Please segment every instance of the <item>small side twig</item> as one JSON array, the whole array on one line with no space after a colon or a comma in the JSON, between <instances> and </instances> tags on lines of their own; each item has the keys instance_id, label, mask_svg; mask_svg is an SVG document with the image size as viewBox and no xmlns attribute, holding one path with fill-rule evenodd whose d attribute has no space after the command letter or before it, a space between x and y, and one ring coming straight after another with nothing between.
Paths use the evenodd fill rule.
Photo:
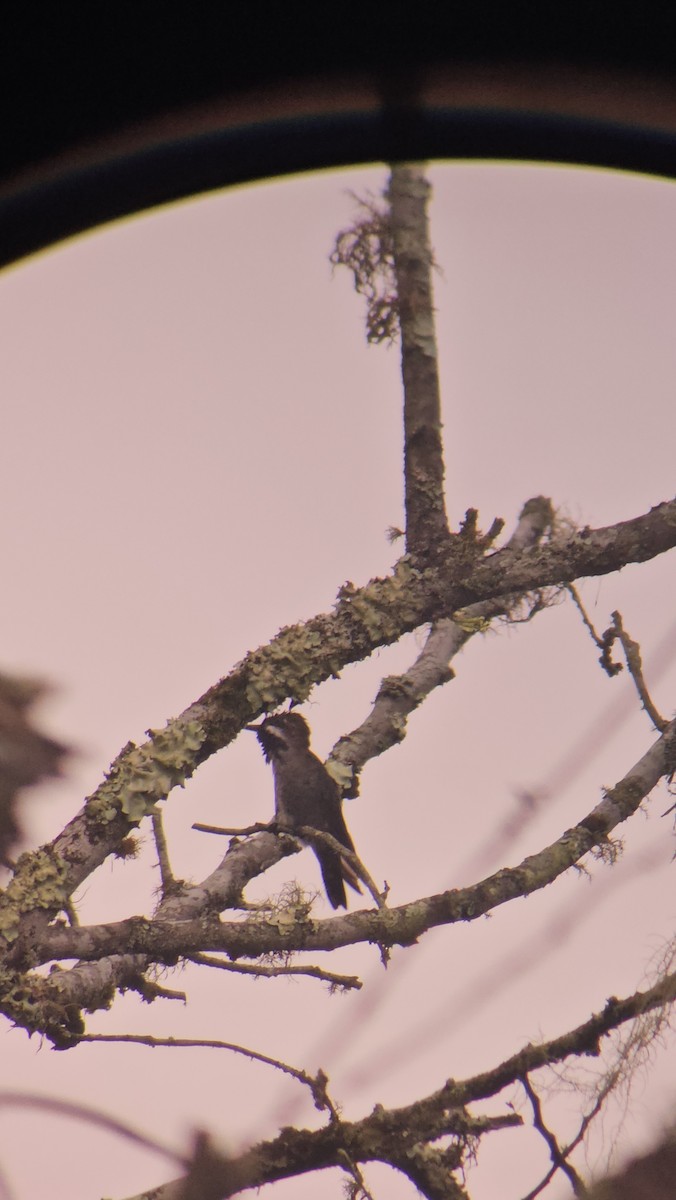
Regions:
<instances>
[{"instance_id":1,"label":"small side twig","mask_svg":"<svg viewBox=\"0 0 676 1200\"><path fill-rule=\"evenodd\" d=\"M669 723L660 714L653 703L644 680L642 662L639 644L630 637L624 628L621 615L617 610L611 614L612 624L599 636L585 610L575 585L567 584L566 588L578 608L584 624L601 653L599 663L611 678L623 669L623 665L612 660L612 649L615 642L619 640L624 652L628 669L633 680L643 707L658 731L662 734Z\"/></svg>"},{"instance_id":2,"label":"small side twig","mask_svg":"<svg viewBox=\"0 0 676 1200\"><path fill-rule=\"evenodd\" d=\"M246 827L239 828L225 827L198 822L194 822L192 828L197 831L222 836L246 837L258 833L271 831L271 826L267 823L262 823L258 822Z\"/></svg>"},{"instance_id":3,"label":"small side twig","mask_svg":"<svg viewBox=\"0 0 676 1200\"><path fill-rule=\"evenodd\" d=\"M187 994L183 991L168 988L160 984L156 981L143 977L140 982L136 985L135 989L145 1002L151 1003L156 999L161 998L171 1000L178 1000L184 1004L188 1004L188 999Z\"/></svg>"},{"instance_id":4,"label":"small side twig","mask_svg":"<svg viewBox=\"0 0 676 1200\"><path fill-rule=\"evenodd\" d=\"M170 863L166 838L164 831L161 811L158 810L152 814L152 821L153 833L156 846L162 884L162 896L167 896L175 887L175 880Z\"/></svg>"},{"instance_id":5,"label":"small side twig","mask_svg":"<svg viewBox=\"0 0 676 1200\"><path fill-rule=\"evenodd\" d=\"M274 966L245 964L227 961L204 953L197 953L186 956L186 960L198 964L235 973L246 974L269 978L280 976L305 976L318 979L330 984L332 988L353 989L358 990L362 988L362 982L358 977L342 975L324 970L318 967L310 966L306 967L298 966Z\"/></svg>"},{"instance_id":6,"label":"small side twig","mask_svg":"<svg viewBox=\"0 0 676 1200\"><path fill-rule=\"evenodd\" d=\"M563 1157L567 1159L572 1152L582 1141L589 1126L601 1110L607 1096L607 1089L603 1090L588 1113L583 1117L576 1135L562 1150ZM522 1200L534 1200L549 1184L559 1168L559 1163L553 1163L549 1170L537 1186L528 1193Z\"/></svg>"},{"instance_id":7,"label":"small side twig","mask_svg":"<svg viewBox=\"0 0 676 1200\"><path fill-rule=\"evenodd\" d=\"M667 720L660 715L649 694L643 675L642 662L639 644L632 639L624 628L621 615L618 610L611 613L612 624L605 632L603 636L604 647L607 646L607 654L608 662L613 673L622 668L620 664L610 663L610 653L612 646L616 640L620 641L624 652L629 672L633 680L643 708L647 713L655 728L663 734L668 724ZM606 652L605 648L602 662Z\"/></svg>"},{"instance_id":8,"label":"small side twig","mask_svg":"<svg viewBox=\"0 0 676 1200\"><path fill-rule=\"evenodd\" d=\"M202 1039L163 1037L135 1034L85 1034L78 1038L78 1042L118 1042L143 1045L153 1048L161 1047L222 1049L239 1054L272 1067L290 1076L310 1089L315 1105L320 1111L328 1110L332 1120L339 1118L335 1106L328 1096L326 1088L329 1079L320 1068L315 1076L272 1057L234 1043L225 1042L219 1039Z\"/></svg>"}]
</instances>

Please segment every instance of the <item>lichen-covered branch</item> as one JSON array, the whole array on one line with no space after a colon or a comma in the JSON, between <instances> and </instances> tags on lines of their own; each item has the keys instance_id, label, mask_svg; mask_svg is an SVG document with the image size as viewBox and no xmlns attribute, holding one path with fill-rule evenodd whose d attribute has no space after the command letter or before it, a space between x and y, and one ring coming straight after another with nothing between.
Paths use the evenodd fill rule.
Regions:
<instances>
[{"instance_id":1,"label":"lichen-covered branch","mask_svg":"<svg viewBox=\"0 0 676 1200\"><path fill-rule=\"evenodd\" d=\"M73 891L110 853L122 853L129 833L173 787L183 784L203 760L230 742L247 721L289 697L305 700L313 685L425 621L453 614L459 607L512 590L526 590L581 573L607 572L631 561L643 561L676 543L676 501L651 510L647 515L605 530L583 531L564 541L531 552L504 550L477 564L457 538L436 568L421 572L403 558L387 579L373 581L361 589L343 587L334 612L281 631L269 645L249 654L233 671L161 731L150 731L149 740L139 747L130 742L114 762L106 778L79 813L49 847L21 858L13 878L0 901L0 935L9 946L22 934L26 944L46 929L51 919L65 908Z\"/></svg>"},{"instance_id":2,"label":"lichen-covered branch","mask_svg":"<svg viewBox=\"0 0 676 1200\"><path fill-rule=\"evenodd\" d=\"M11 940L18 934L18 918L25 912L57 915L75 888L110 854L119 853L130 831L172 788L183 785L201 763L231 742L246 723L290 698L305 701L314 686L422 624L452 615L469 605L513 593L524 593L581 577L607 574L633 562L645 562L676 546L676 498L639 517L597 530L586 529L534 549L505 548L477 561L456 538L434 567L420 572L404 557L386 578L373 580L362 588L343 587L334 610L283 630L267 645L249 653L230 673L160 731L151 731L148 741L139 746L129 743L114 762L105 780L87 800L83 809L40 856L22 856L0 910L0 934Z\"/></svg>"},{"instance_id":3,"label":"lichen-covered branch","mask_svg":"<svg viewBox=\"0 0 676 1200\"><path fill-rule=\"evenodd\" d=\"M222 922L214 912L215 881L206 895L203 888L187 889L185 911L181 913L180 898L172 897L173 919L135 917L108 925L70 928L64 925L34 931L30 945L18 945L19 957L31 954L31 965L76 958L80 965L45 977L24 972L15 976L25 1002L4 1008L16 1023L43 1031L63 1044L76 1040L81 1028L80 1010L108 1007L115 986L143 989L142 971L151 963L173 964L180 958L206 952L224 952L234 959L278 953L330 951L338 947L362 942L409 945L432 927L477 919L500 905L542 889L583 858L595 846L604 845L613 829L632 815L661 778L672 770L676 746L676 719L645 754L588 815L549 846L512 867L502 869L475 885L423 898L395 908L361 911L317 922L303 906L279 920L269 913L250 913L246 922ZM259 838L273 839L271 834L260 834L251 839L254 845Z\"/></svg>"},{"instance_id":4,"label":"lichen-covered branch","mask_svg":"<svg viewBox=\"0 0 676 1200\"><path fill-rule=\"evenodd\" d=\"M344 587L333 612L281 631L269 645L249 654L232 672L161 731L152 731L144 745L125 747L102 784L53 843L21 858L12 880L0 898L0 943L5 948L0 985L6 1015L26 1028L41 1029L56 1041L67 1042L81 1029L79 1011L109 1006L115 987L150 988L143 975L149 961L172 963L185 954L215 950L254 957L269 950L328 949L364 940L384 945L407 944L432 926L469 918L545 885L580 858L631 812L660 776L674 769L669 727L647 759L655 769L639 782L635 772L613 791L619 804L607 797L584 822L540 854L465 891L444 893L383 913L356 913L322 922L284 922L283 934L270 921L228 926L215 915L239 903L246 882L298 845L291 840L264 833L230 848L220 866L202 884L172 893L153 922L138 918L93 930L50 924L66 906L73 890L110 854L128 854L129 833L172 788L183 783L203 760L229 742L246 722L290 696L304 700L314 684L427 620L451 616L470 604L619 568L629 562L644 561L676 545L676 501L659 505L643 516L604 529L585 530L539 547L502 549L478 561L462 538L454 539L435 566L421 572L404 557L389 576L360 588ZM90 962L103 956L107 964L81 965L48 979L33 979L29 971L40 961L78 958Z\"/></svg>"}]
</instances>

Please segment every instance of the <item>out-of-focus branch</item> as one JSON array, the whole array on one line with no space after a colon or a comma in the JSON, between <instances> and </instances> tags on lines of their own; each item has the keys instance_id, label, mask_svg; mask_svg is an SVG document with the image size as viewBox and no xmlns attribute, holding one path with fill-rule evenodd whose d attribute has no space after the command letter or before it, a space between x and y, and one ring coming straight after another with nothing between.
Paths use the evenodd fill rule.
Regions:
<instances>
[{"instance_id":1,"label":"out-of-focus branch","mask_svg":"<svg viewBox=\"0 0 676 1200\"><path fill-rule=\"evenodd\" d=\"M185 1156L179 1153L173 1148L143 1134L134 1127L88 1105L75 1103L68 1100L25 1092L2 1090L0 1094L0 1106L11 1109L26 1108L36 1111L46 1111L87 1124L92 1124L154 1153L163 1155L175 1163L187 1165Z\"/></svg>"},{"instance_id":2,"label":"out-of-focus branch","mask_svg":"<svg viewBox=\"0 0 676 1200\"><path fill-rule=\"evenodd\" d=\"M632 1161L618 1173L595 1184L588 1193L587 1200L673 1200L674 1181L676 1177L676 1128L671 1128L655 1148L646 1155Z\"/></svg>"},{"instance_id":3,"label":"out-of-focus branch","mask_svg":"<svg viewBox=\"0 0 676 1200\"><path fill-rule=\"evenodd\" d=\"M10 855L21 836L18 808L22 790L32 786L47 778L60 776L63 761L68 752L66 747L41 733L33 724L31 708L50 690L48 685L37 679L0 674L0 743L2 748L0 756L0 866L11 866Z\"/></svg>"}]
</instances>

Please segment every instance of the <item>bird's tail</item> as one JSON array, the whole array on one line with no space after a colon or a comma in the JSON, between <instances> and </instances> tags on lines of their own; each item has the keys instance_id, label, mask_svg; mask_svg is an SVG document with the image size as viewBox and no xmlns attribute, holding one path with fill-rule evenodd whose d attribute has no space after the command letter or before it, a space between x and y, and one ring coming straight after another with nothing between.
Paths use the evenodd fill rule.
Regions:
<instances>
[{"instance_id":1,"label":"bird's tail","mask_svg":"<svg viewBox=\"0 0 676 1200\"><path fill-rule=\"evenodd\" d=\"M347 901L345 887L345 881L357 892L361 894L361 889L358 877L349 863L329 847L316 845L314 849L319 863L327 896L333 908L347 907Z\"/></svg>"}]
</instances>

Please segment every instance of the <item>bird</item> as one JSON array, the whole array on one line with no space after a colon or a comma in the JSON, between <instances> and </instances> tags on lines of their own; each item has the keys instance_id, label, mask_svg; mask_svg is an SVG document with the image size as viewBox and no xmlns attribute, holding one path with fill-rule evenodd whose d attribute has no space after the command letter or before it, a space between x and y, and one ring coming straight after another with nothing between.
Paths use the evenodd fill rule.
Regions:
<instances>
[{"instance_id":1,"label":"bird","mask_svg":"<svg viewBox=\"0 0 676 1200\"><path fill-rule=\"evenodd\" d=\"M345 824L338 785L319 758L310 749L310 729L305 719L294 711L266 717L259 725L246 725L246 729L256 733L266 761L272 765L274 782L276 823L290 831L305 826L330 834L348 850L354 853L354 844ZM319 863L328 900L334 909L347 906L345 882L361 894L358 877L349 862L331 847L316 841L312 847Z\"/></svg>"}]
</instances>

